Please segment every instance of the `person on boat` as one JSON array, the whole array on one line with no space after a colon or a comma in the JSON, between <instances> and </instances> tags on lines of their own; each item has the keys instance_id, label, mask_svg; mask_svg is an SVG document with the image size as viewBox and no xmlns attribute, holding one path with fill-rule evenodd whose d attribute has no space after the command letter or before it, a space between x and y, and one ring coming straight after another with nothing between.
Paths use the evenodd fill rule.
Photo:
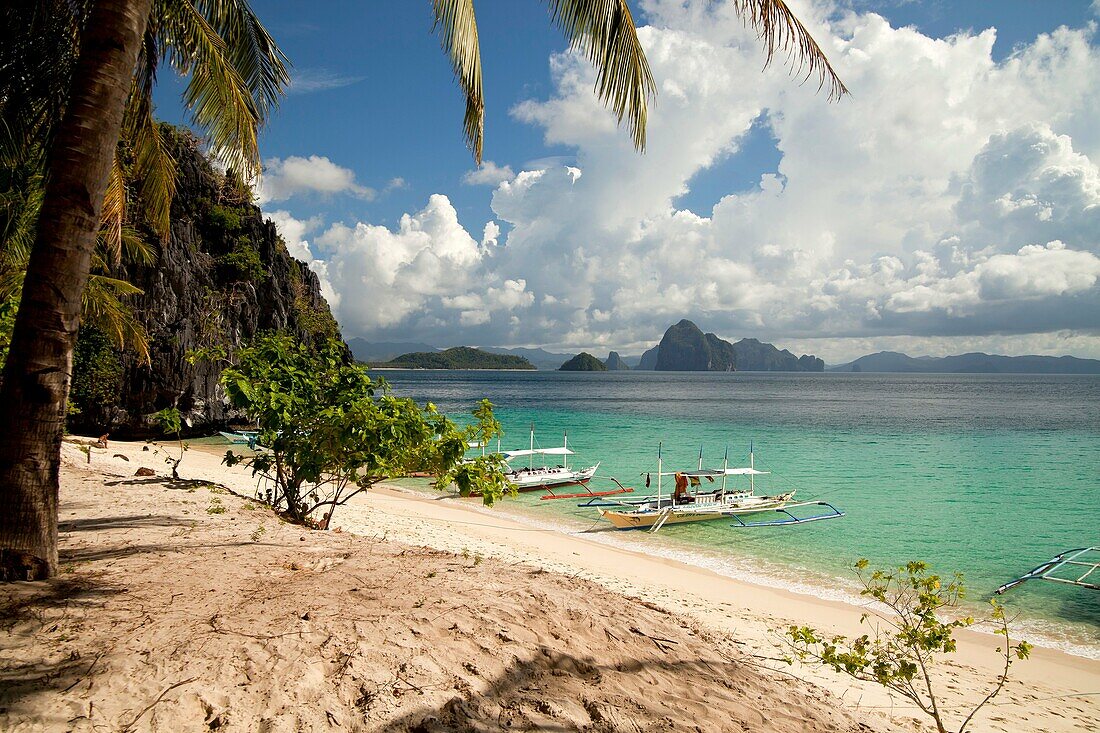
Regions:
<instances>
[{"instance_id":1,"label":"person on boat","mask_svg":"<svg viewBox=\"0 0 1100 733\"><path fill-rule=\"evenodd\" d=\"M690 503L694 500L690 495L688 490L689 482L688 477L680 473L675 473L675 488L673 496L673 504L683 504Z\"/></svg>"}]
</instances>

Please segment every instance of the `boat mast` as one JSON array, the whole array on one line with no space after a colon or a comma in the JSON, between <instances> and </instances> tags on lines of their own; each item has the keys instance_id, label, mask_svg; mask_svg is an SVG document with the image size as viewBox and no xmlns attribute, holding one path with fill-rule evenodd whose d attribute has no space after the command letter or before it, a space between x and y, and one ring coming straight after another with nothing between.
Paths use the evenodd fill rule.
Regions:
<instances>
[{"instance_id":1,"label":"boat mast","mask_svg":"<svg viewBox=\"0 0 1100 733\"><path fill-rule=\"evenodd\" d=\"M702 470L703 451L703 447L701 446L699 451L698 464L697 466L698 470Z\"/></svg>"},{"instance_id":2,"label":"boat mast","mask_svg":"<svg viewBox=\"0 0 1100 733\"><path fill-rule=\"evenodd\" d=\"M750 439L750 494L754 494L754 458L753 445Z\"/></svg>"},{"instance_id":3,"label":"boat mast","mask_svg":"<svg viewBox=\"0 0 1100 733\"><path fill-rule=\"evenodd\" d=\"M534 442L534 423L532 423L530 430L530 442L529 465L529 469L533 469Z\"/></svg>"},{"instance_id":4,"label":"boat mast","mask_svg":"<svg viewBox=\"0 0 1100 733\"><path fill-rule=\"evenodd\" d=\"M564 434L563 449L564 447L567 452L568 448L568 437L567 430ZM568 469L568 453L566 452L563 456L563 468Z\"/></svg>"},{"instance_id":5,"label":"boat mast","mask_svg":"<svg viewBox=\"0 0 1100 733\"><path fill-rule=\"evenodd\" d=\"M727 444L723 460L723 470L721 490L724 495L726 488L726 482L727 480L726 471L728 467L728 444Z\"/></svg>"},{"instance_id":6,"label":"boat mast","mask_svg":"<svg viewBox=\"0 0 1100 733\"><path fill-rule=\"evenodd\" d=\"M661 504L662 486L662 443L659 443L658 455L657 486L658 493L657 498L657 508L659 509Z\"/></svg>"}]
</instances>

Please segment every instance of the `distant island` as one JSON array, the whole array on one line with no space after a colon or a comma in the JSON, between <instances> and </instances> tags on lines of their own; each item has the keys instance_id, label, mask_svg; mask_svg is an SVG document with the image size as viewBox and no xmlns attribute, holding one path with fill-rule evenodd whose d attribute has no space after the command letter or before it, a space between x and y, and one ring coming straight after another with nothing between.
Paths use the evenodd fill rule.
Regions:
<instances>
[{"instance_id":1,"label":"distant island","mask_svg":"<svg viewBox=\"0 0 1100 733\"><path fill-rule=\"evenodd\" d=\"M738 371L931 373L1100 374L1100 360L1065 356L1004 356L976 352L944 357L914 357L898 352L886 351L866 355L847 363L826 367L822 360L812 355L798 355L754 338L745 338L733 343L701 330L692 321L684 319L667 329L659 344L647 350L640 356L623 356L612 350L603 361L585 353L608 370L669 371ZM413 342L371 342L354 337L347 342L355 359L382 368L458 369L520 369L529 370L604 371L594 367L563 367L580 357L531 347L458 347L442 350L428 344Z\"/></svg>"},{"instance_id":2,"label":"distant island","mask_svg":"<svg viewBox=\"0 0 1100 733\"><path fill-rule=\"evenodd\" d=\"M526 359L518 356L495 354L472 347L454 347L442 351L422 352L413 352L400 355L389 361L372 363L374 367L414 369L461 369L476 370L480 369L497 370L505 369L520 370L534 370L535 366Z\"/></svg>"},{"instance_id":3,"label":"distant island","mask_svg":"<svg viewBox=\"0 0 1100 733\"><path fill-rule=\"evenodd\" d=\"M586 352L581 352L564 363L559 367L559 371L608 371L608 367L596 357Z\"/></svg>"},{"instance_id":4,"label":"distant island","mask_svg":"<svg viewBox=\"0 0 1100 733\"><path fill-rule=\"evenodd\" d=\"M357 362L376 363L389 361L401 355L424 352L433 353L440 350L435 347L425 343L411 342L369 342L361 338L351 338L347 342L353 357Z\"/></svg>"},{"instance_id":5,"label":"distant island","mask_svg":"<svg viewBox=\"0 0 1100 733\"><path fill-rule=\"evenodd\" d=\"M630 367L624 359L615 351L610 351L608 357L603 363L608 370L615 371L621 371L630 370Z\"/></svg>"},{"instance_id":6,"label":"distant island","mask_svg":"<svg viewBox=\"0 0 1100 733\"><path fill-rule=\"evenodd\" d=\"M1037 355L1015 356L992 355L978 352L944 357L913 357L897 352L884 351L864 356L849 363L829 367L829 372L928 373L1079 374L1100 374L1100 360L1064 356L1058 357Z\"/></svg>"},{"instance_id":7,"label":"distant island","mask_svg":"<svg viewBox=\"0 0 1100 733\"><path fill-rule=\"evenodd\" d=\"M731 343L711 333L704 333L691 321L684 319L668 328L659 344L643 354L637 370L674 371L765 371L824 372L824 361L812 355L797 356L786 350L779 350L774 345L750 338L745 338L735 343Z\"/></svg>"}]
</instances>

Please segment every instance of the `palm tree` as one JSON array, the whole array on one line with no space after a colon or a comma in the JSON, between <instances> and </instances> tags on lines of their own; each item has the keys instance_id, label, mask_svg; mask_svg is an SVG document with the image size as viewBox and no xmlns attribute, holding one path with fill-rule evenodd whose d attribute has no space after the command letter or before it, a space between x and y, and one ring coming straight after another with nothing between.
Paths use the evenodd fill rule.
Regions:
<instances>
[{"instance_id":1,"label":"palm tree","mask_svg":"<svg viewBox=\"0 0 1100 733\"><path fill-rule=\"evenodd\" d=\"M118 181L116 150L124 129L133 142L141 180L157 201L170 201L173 166L157 136L150 99L159 61L165 60L190 79L184 97L196 124L207 132L212 149L245 176L259 171L256 132L287 83L284 57L243 0L27 0L36 11L19 19L29 27L25 44L32 62L42 61L57 44L74 49L67 77L46 63L27 69L16 85L0 86L0 110L9 129L47 150L45 188L0 395L0 579L38 579L57 572L57 512L60 445L73 351L84 291L112 180ZM636 149L644 151L647 103L656 91L626 0L546 0L552 21L597 68L596 94L621 121L628 121ZM484 132L481 64L473 0L433 0L434 21L466 101L464 131L476 161L481 162ZM769 63L776 52L786 51L837 98L846 91L820 49L782 0L730 0L761 36ZM167 206L149 214L166 231ZM31 103L18 102L11 89L30 92ZM55 14L72 12L78 23L57 22ZM117 197L107 219L121 224Z\"/></svg>"},{"instance_id":2,"label":"palm tree","mask_svg":"<svg viewBox=\"0 0 1100 733\"><path fill-rule=\"evenodd\" d=\"M151 94L159 63L165 60L190 79L183 96L195 123L206 131L213 151L237 169L251 175L259 170L257 130L288 81L284 57L244 0L42 0L7 8L25 34L9 48L27 63L5 66L0 102L5 128L29 150L39 143L45 153L42 201L0 389L0 549L0 579L38 579L54 575L57 565L57 512L60 447L74 345L97 238L105 212L117 225L110 239L121 247L122 187L116 152L124 129L134 145L136 169L152 200L162 202L147 214L164 232L174 168L162 145L152 115Z\"/></svg>"}]
</instances>

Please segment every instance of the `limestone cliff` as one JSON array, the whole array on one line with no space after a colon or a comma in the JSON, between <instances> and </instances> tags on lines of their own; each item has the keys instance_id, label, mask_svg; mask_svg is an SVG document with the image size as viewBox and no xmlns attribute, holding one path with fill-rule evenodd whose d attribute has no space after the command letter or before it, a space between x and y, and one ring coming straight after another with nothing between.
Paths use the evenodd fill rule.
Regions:
<instances>
[{"instance_id":1,"label":"limestone cliff","mask_svg":"<svg viewBox=\"0 0 1100 733\"><path fill-rule=\"evenodd\" d=\"M780 350L772 344L762 342L753 338L745 338L732 345L737 369L743 371L780 371L803 372L824 372L824 361L811 355L796 356L786 349Z\"/></svg>"},{"instance_id":2,"label":"limestone cliff","mask_svg":"<svg viewBox=\"0 0 1100 733\"><path fill-rule=\"evenodd\" d=\"M735 357L731 344L710 333L705 334L691 321L684 319L669 328L665 333L658 347L656 370L661 371L733 371L735 367Z\"/></svg>"},{"instance_id":3,"label":"limestone cliff","mask_svg":"<svg viewBox=\"0 0 1100 733\"><path fill-rule=\"evenodd\" d=\"M616 351L611 351L604 363L608 370L629 370L630 368Z\"/></svg>"},{"instance_id":4,"label":"limestone cliff","mask_svg":"<svg viewBox=\"0 0 1100 733\"><path fill-rule=\"evenodd\" d=\"M586 352L581 352L564 363L559 367L559 371L607 371L608 367L596 357Z\"/></svg>"},{"instance_id":5,"label":"limestone cliff","mask_svg":"<svg viewBox=\"0 0 1100 733\"><path fill-rule=\"evenodd\" d=\"M151 364L142 364L134 353L114 350L94 329L82 329L74 371L73 404L81 411L69 420L72 430L109 432L118 437L155 433L148 420L149 414L167 407L178 407L191 432L216 429L235 416L227 413L219 380L225 362L187 358L198 347L220 347L228 353L263 330L285 330L304 340L339 337L338 327L321 292L316 275L303 263L291 257L272 222L264 220L246 188L214 170L189 133L166 128L178 171L177 187L172 209L170 236L158 244L157 258L151 265L123 264L115 274L144 291L128 301L149 334ZM144 237L155 242L156 238L147 230Z\"/></svg>"},{"instance_id":6,"label":"limestone cliff","mask_svg":"<svg viewBox=\"0 0 1100 733\"><path fill-rule=\"evenodd\" d=\"M796 356L786 349L780 350L773 345L751 338L746 338L732 344L710 333L705 334L693 323L685 319L669 328L661 342L643 355L639 370L648 369L672 371L763 371L824 372L824 362L813 355Z\"/></svg>"}]
</instances>

